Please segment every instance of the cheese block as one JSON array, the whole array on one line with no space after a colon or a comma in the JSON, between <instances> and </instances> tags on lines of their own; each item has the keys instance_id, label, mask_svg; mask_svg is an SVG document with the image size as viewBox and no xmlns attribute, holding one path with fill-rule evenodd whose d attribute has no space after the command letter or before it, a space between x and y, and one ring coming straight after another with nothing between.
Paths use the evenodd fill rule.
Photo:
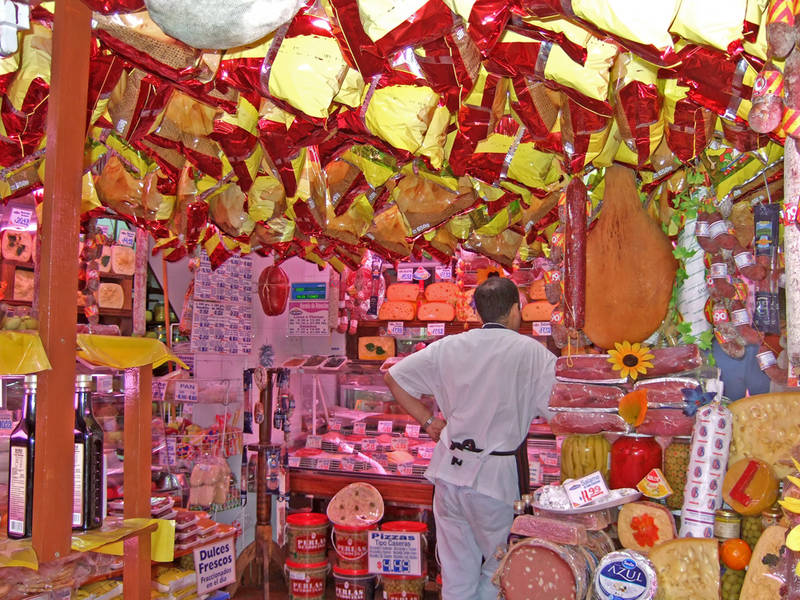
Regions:
<instances>
[{"instance_id":1,"label":"cheese block","mask_svg":"<svg viewBox=\"0 0 800 600\"><path fill-rule=\"evenodd\" d=\"M3 259L21 262L30 262L33 257L35 237L30 233L25 231L7 230L2 232L2 240L1 253Z\"/></svg>"},{"instance_id":2,"label":"cheese block","mask_svg":"<svg viewBox=\"0 0 800 600\"><path fill-rule=\"evenodd\" d=\"M124 304L124 292L122 287L120 284L112 283L100 283L97 295L98 306L102 309L122 309Z\"/></svg>"},{"instance_id":3,"label":"cheese block","mask_svg":"<svg viewBox=\"0 0 800 600\"><path fill-rule=\"evenodd\" d=\"M393 337L373 336L359 337L358 344L358 358L361 360L378 360L382 361L396 355L395 345L395 341Z\"/></svg>"},{"instance_id":4,"label":"cheese block","mask_svg":"<svg viewBox=\"0 0 800 600\"><path fill-rule=\"evenodd\" d=\"M656 545L675 538L677 534L674 518L669 510L658 504L651 502L645 501L641 502L634 502L623 505L618 515L618 534L621 545L625 548L646 554L653 550Z\"/></svg>"},{"instance_id":5,"label":"cheese block","mask_svg":"<svg viewBox=\"0 0 800 600\"><path fill-rule=\"evenodd\" d=\"M778 497L778 481L775 477L770 466L762 460L745 458L729 465L723 481L722 490L723 498L737 513L747 516L760 515L763 511L772 506Z\"/></svg>"},{"instance_id":6,"label":"cheese block","mask_svg":"<svg viewBox=\"0 0 800 600\"><path fill-rule=\"evenodd\" d=\"M392 321L399 321L414 320L416 313L416 303L405 301L384 301L379 308L378 319Z\"/></svg>"},{"instance_id":7,"label":"cheese block","mask_svg":"<svg viewBox=\"0 0 800 600\"><path fill-rule=\"evenodd\" d=\"M704 538L681 538L668 541L658 545L649 553L649 558L655 567L658 579L658 591L657 600L718 600L720 596L720 572L717 540Z\"/></svg>"},{"instance_id":8,"label":"cheese block","mask_svg":"<svg viewBox=\"0 0 800 600\"><path fill-rule=\"evenodd\" d=\"M444 302L455 303L459 292L457 285L450 282L439 282L428 285L425 289L425 297L428 302Z\"/></svg>"},{"instance_id":9,"label":"cheese block","mask_svg":"<svg viewBox=\"0 0 800 600\"><path fill-rule=\"evenodd\" d=\"M549 321L555 306L544 299L539 301L534 301L527 304L522 308L522 321Z\"/></svg>"},{"instance_id":10,"label":"cheese block","mask_svg":"<svg viewBox=\"0 0 800 600\"><path fill-rule=\"evenodd\" d=\"M389 285L386 291L386 299L392 301L399 301L416 302L419 295L419 288L418 284L412 283L394 283Z\"/></svg>"},{"instance_id":11,"label":"cheese block","mask_svg":"<svg viewBox=\"0 0 800 600\"><path fill-rule=\"evenodd\" d=\"M16 269L14 273L14 278L13 299L31 302L33 300L34 292L34 272Z\"/></svg>"},{"instance_id":12,"label":"cheese block","mask_svg":"<svg viewBox=\"0 0 800 600\"><path fill-rule=\"evenodd\" d=\"M793 446L797 444L797 433L800 429L800 392L787 392L751 396L735 401L729 405L733 418L733 435L730 447L729 465L743 458L756 458L762 460L770 465L779 480L794 472L791 466L791 451Z\"/></svg>"},{"instance_id":13,"label":"cheese block","mask_svg":"<svg viewBox=\"0 0 800 600\"><path fill-rule=\"evenodd\" d=\"M417 318L422 321L453 321L455 317L455 309L452 304L441 302L427 302L429 303L424 303L419 306Z\"/></svg>"},{"instance_id":14,"label":"cheese block","mask_svg":"<svg viewBox=\"0 0 800 600\"><path fill-rule=\"evenodd\" d=\"M530 300L546 300L545 285L545 278L540 278L542 279L535 280L530 286L528 293Z\"/></svg>"},{"instance_id":15,"label":"cheese block","mask_svg":"<svg viewBox=\"0 0 800 600\"><path fill-rule=\"evenodd\" d=\"M776 525L765 528L755 546L739 597L744 600L781 600L780 589L782 583L770 575L771 568L762 561L766 556L771 555L777 560L787 532L787 528Z\"/></svg>"},{"instance_id":16,"label":"cheese block","mask_svg":"<svg viewBox=\"0 0 800 600\"><path fill-rule=\"evenodd\" d=\"M101 247L101 253L98 259L98 270L102 273L111 273L111 247L105 245Z\"/></svg>"},{"instance_id":17,"label":"cheese block","mask_svg":"<svg viewBox=\"0 0 800 600\"><path fill-rule=\"evenodd\" d=\"M134 275L135 271L135 253L134 249L126 246L119 246L115 245L111 249L110 253L111 257L111 270L115 273L121 275Z\"/></svg>"}]
</instances>

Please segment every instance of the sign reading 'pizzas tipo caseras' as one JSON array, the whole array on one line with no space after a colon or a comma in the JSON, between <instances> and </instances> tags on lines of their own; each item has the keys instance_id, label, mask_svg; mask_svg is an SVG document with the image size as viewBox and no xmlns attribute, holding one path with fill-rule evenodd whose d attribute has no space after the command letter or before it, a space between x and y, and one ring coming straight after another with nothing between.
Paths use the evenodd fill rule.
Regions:
<instances>
[{"instance_id":1,"label":"sign reading 'pizzas tipo caseras'","mask_svg":"<svg viewBox=\"0 0 800 600\"><path fill-rule=\"evenodd\" d=\"M201 547L194 550L194 559L197 583L197 593L202 594L227 586L236 581L235 549L233 538L228 538Z\"/></svg>"}]
</instances>

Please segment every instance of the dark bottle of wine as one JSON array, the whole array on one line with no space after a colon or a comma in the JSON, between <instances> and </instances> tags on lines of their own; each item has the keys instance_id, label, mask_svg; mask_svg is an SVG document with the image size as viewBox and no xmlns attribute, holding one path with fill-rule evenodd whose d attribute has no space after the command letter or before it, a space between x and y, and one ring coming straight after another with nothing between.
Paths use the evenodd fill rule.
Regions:
<instances>
[{"instance_id":1,"label":"dark bottle of wine","mask_svg":"<svg viewBox=\"0 0 800 600\"><path fill-rule=\"evenodd\" d=\"M37 375L29 375L24 378L24 403L22 416L10 435L10 452L8 502L8 537L17 539L32 536L32 522L34 483L35 426Z\"/></svg>"},{"instance_id":2,"label":"dark bottle of wine","mask_svg":"<svg viewBox=\"0 0 800 600\"><path fill-rule=\"evenodd\" d=\"M103 431L93 414L91 403L91 375L77 375L76 380L74 442L74 480L72 522L73 529L89 530L101 527L104 513L105 484L105 475L103 445Z\"/></svg>"}]
</instances>

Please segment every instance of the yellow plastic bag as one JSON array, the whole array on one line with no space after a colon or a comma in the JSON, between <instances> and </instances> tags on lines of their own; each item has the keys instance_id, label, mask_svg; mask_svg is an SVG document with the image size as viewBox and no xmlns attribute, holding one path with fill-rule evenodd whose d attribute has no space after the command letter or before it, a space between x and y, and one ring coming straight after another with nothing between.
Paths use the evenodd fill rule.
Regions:
<instances>
[{"instance_id":1,"label":"yellow plastic bag","mask_svg":"<svg viewBox=\"0 0 800 600\"><path fill-rule=\"evenodd\" d=\"M165 345L157 339L83 334L78 334L77 339L79 350L77 356L95 365L121 369L140 367L151 363L155 368L169 361L175 362L183 368L188 369L184 362L169 351Z\"/></svg>"},{"instance_id":2,"label":"yellow plastic bag","mask_svg":"<svg viewBox=\"0 0 800 600\"><path fill-rule=\"evenodd\" d=\"M82 552L90 551L117 556L123 556L123 543L122 538L128 537L156 524L156 529L151 532L151 559L157 562L171 562L174 558L175 520L140 518L124 519L119 525L107 528L72 534L71 550Z\"/></svg>"},{"instance_id":3,"label":"yellow plastic bag","mask_svg":"<svg viewBox=\"0 0 800 600\"><path fill-rule=\"evenodd\" d=\"M22 333L14 331L0 331L0 375L22 375L52 369L38 333Z\"/></svg>"}]
</instances>

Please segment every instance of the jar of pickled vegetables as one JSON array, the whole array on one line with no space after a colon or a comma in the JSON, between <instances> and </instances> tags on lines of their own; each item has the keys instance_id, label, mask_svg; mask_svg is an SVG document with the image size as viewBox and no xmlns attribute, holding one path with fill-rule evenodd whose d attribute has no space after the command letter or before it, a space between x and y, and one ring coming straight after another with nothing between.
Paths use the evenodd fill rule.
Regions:
<instances>
[{"instance_id":1,"label":"jar of pickled vegetables","mask_svg":"<svg viewBox=\"0 0 800 600\"><path fill-rule=\"evenodd\" d=\"M664 451L664 476L674 492L664 500L667 507L674 510L682 509L684 495L684 489L686 482L691 450L690 449L691 436L675 436Z\"/></svg>"},{"instance_id":2,"label":"jar of pickled vegetables","mask_svg":"<svg viewBox=\"0 0 800 600\"><path fill-rule=\"evenodd\" d=\"M653 436L632 434L618 438L611 447L610 487L614 489L621 488L636 488L637 484L653 469L662 467L662 449Z\"/></svg>"}]
</instances>

